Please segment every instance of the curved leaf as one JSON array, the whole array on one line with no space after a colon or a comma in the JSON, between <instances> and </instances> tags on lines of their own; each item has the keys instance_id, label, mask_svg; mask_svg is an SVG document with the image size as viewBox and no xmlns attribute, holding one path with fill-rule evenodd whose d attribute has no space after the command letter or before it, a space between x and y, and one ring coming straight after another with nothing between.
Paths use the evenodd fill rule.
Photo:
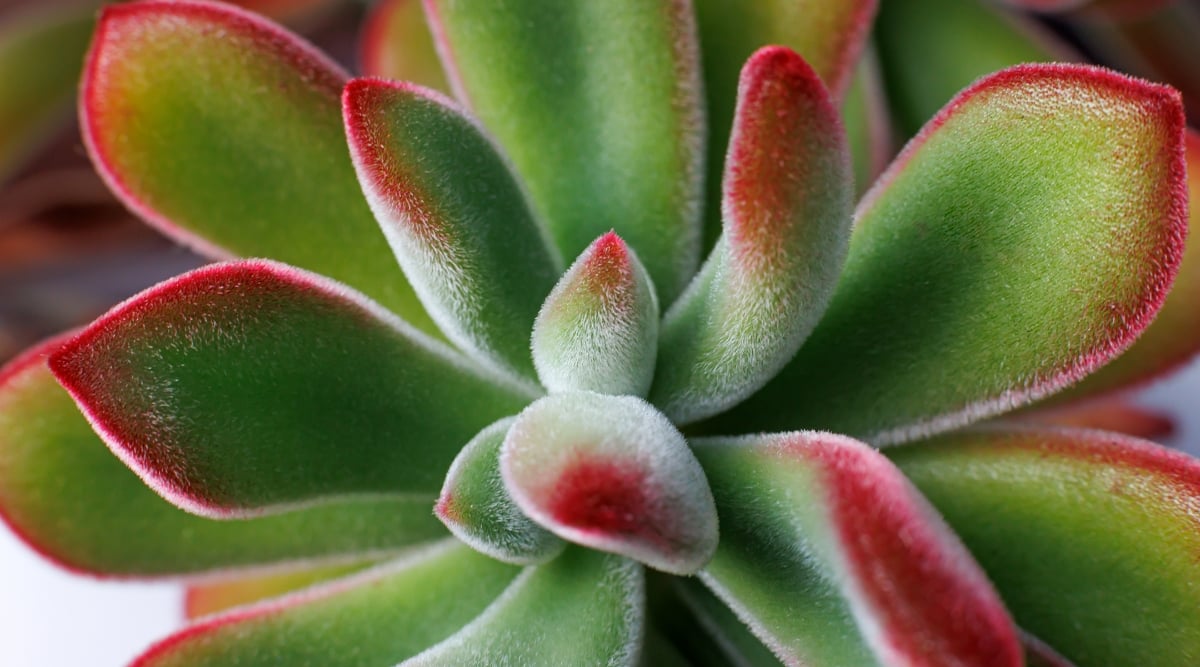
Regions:
<instances>
[{"instance_id":1,"label":"curved leaf","mask_svg":"<svg viewBox=\"0 0 1200 667\"><path fill-rule=\"evenodd\" d=\"M653 379L659 330L659 307L653 285L644 267L634 252L613 231L592 243L561 278L543 305L534 324L532 343L534 363L543 385L553 392L581 390L614 395L645 396Z\"/></svg>"},{"instance_id":2,"label":"curved leaf","mask_svg":"<svg viewBox=\"0 0 1200 667\"><path fill-rule=\"evenodd\" d=\"M50 367L109 446L156 491L185 510L216 517L247 516L332 496L351 494L438 494L444 471L463 444L482 426L520 409L529 399L503 388L444 348L420 336L374 303L340 285L287 266L260 260L212 265L162 283L116 307L50 356Z\"/></svg>"},{"instance_id":3,"label":"curved leaf","mask_svg":"<svg viewBox=\"0 0 1200 667\"><path fill-rule=\"evenodd\" d=\"M450 87L437 54L430 28L425 18L421 0L381 0L369 10L360 41L359 61L364 75L410 82L444 92L450 92Z\"/></svg>"},{"instance_id":4,"label":"curved leaf","mask_svg":"<svg viewBox=\"0 0 1200 667\"><path fill-rule=\"evenodd\" d=\"M529 517L566 540L640 560L653 568L675 574L692 574L708 561L717 545L717 515L704 475L684 439L667 418L641 399L572 391L542 398L521 413L506 437L500 459L501 474L514 501Z\"/></svg>"},{"instance_id":5,"label":"curved leaf","mask_svg":"<svg viewBox=\"0 0 1200 667\"><path fill-rule=\"evenodd\" d=\"M528 337L540 306L561 272L561 259L552 251L506 163L482 131L456 104L432 91L408 84L356 78L345 87L343 109L351 155L366 197L404 271L429 313L450 339L482 363L532 379L534 375Z\"/></svg>"},{"instance_id":6,"label":"curved leaf","mask_svg":"<svg viewBox=\"0 0 1200 667\"><path fill-rule=\"evenodd\" d=\"M449 540L425 549L392 563L259 605L241 608L201 621L156 644L132 663L132 667L258 666L309 665L356 667L364 665L392 665L445 639L484 610L509 584L518 571Z\"/></svg>"},{"instance_id":7,"label":"curved leaf","mask_svg":"<svg viewBox=\"0 0 1200 667\"><path fill-rule=\"evenodd\" d=\"M434 499L367 499L327 504L272 516L238 521L215 521L191 515L163 501L102 444L69 396L53 378L43 360L60 342L52 341L16 359L0 372L0 518L37 551L66 568L96 575L127 577L158 577L302 562L311 563L394 553L412 544L445 536L445 530L429 513Z\"/></svg>"},{"instance_id":8,"label":"curved leaf","mask_svg":"<svg viewBox=\"0 0 1200 667\"><path fill-rule=\"evenodd\" d=\"M990 576L1018 623L1080 667L1161 666L1195 664L1200 653L1200 463L1184 455L1133 438L1095 431L1013 428L961 433L887 451L890 457L943 514Z\"/></svg>"},{"instance_id":9,"label":"curved leaf","mask_svg":"<svg viewBox=\"0 0 1200 667\"><path fill-rule=\"evenodd\" d=\"M1149 323L1166 296L1180 261L1186 229L1186 197L1182 109L1173 90L1082 65L1031 65L1010 69L980 81L953 101L905 150L859 206L847 264L825 317L788 366L765 388L709 427L726 433L816 426L886 444L959 426L1044 397L1085 376L1125 349Z\"/></svg>"},{"instance_id":10,"label":"curved leaf","mask_svg":"<svg viewBox=\"0 0 1200 667\"><path fill-rule=\"evenodd\" d=\"M947 527L893 465L861 442L828 433L801 432L727 439L698 439L692 443L713 487L721 517L722 539L715 558L700 576L784 663L824 665L1021 665L1021 649L1007 613L982 572Z\"/></svg>"},{"instance_id":11,"label":"curved leaf","mask_svg":"<svg viewBox=\"0 0 1200 667\"><path fill-rule=\"evenodd\" d=\"M665 305L675 298L694 271L699 256L704 138L699 62L692 9L688 0L619 0L595 1L525 0L504 3L425 0L425 5L453 88L498 139L516 167L564 257L575 257L604 232L615 229L641 256Z\"/></svg>"},{"instance_id":12,"label":"curved leaf","mask_svg":"<svg viewBox=\"0 0 1200 667\"><path fill-rule=\"evenodd\" d=\"M248 576L236 576L209 581L193 582L186 587L184 601L184 614L188 621L280 596L332 580L341 578L377 565L378 561L358 561L347 563L340 563L318 567L307 567L264 574L255 574Z\"/></svg>"},{"instance_id":13,"label":"curved leaf","mask_svg":"<svg viewBox=\"0 0 1200 667\"><path fill-rule=\"evenodd\" d=\"M402 667L441 665L519 665L526 667L573 665L607 665L613 667L637 664L644 632L645 598L643 572L637 564L620 557L577 548L571 548L548 564L529 568L480 616L452 637L403 663Z\"/></svg>"},{"instance_id":14,"label":"curved leaf","mask_svg":"<svg viewBox=\"0 0 1200 667\"><path fill-rule=\"evenodd\" d=\"M853 190L849 154L839 116L817 75L796 53L784 47L767 47L755 53L742 72L737 113L723 183L724 233L707 261L681 298L667 311L662 328L656 376L649 398L676 423L687 423L727 409L763 386L791 358L823 314L841 270L849 240Z\"/></svg>"},{"instance_id":15,"label":"curved leaf","mask_svg":"<svg viewBox=\"0 0 1200 667\"><path fill-rule=\"evenodd\" d=\"M481 552L504 562L525 565L543 562L557 555L565 545L563 541L528 518L513 501L504 485L499 466L499 457L502 444L514 420L504 419L484 429L464 447L451 466L435 509L437 516L461 540Z\"/></svg>"},{"instance_id":16,"label":"curved leaf","mask_svg":"<svg viewBox=\"0 0 1200 667\"><path fill-rule=\"evenodd\" d=\"M339 104L345 73L305 42L251 13L220 3L151 1L107 6L101 16L84 72L80 114L85 143L100 173L128 207L170 236L215 257L266 256L322 273L363 291L428 333L436 332L395 263L363 198L346 150Z\"/></svg>"}]
</instances>

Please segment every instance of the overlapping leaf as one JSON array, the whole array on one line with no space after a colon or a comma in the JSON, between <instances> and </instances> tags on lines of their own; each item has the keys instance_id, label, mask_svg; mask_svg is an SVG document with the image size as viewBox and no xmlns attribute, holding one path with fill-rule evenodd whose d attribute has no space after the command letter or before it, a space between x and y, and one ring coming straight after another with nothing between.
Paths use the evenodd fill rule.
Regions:
<instances>
[{"instance_id":1,"label":"overlapping leaf","mask_svg":"<svg viewBox=\"0 0 1200 667\"><path fill-rule=\"evenodd\" d=\"M432 34L425 18L421 0L382 0L373 6L365 20L364 31L360 40L360 63L364 75L409 82L448 93L450 89L435 48Z\"/></svg>"}]
</instances>

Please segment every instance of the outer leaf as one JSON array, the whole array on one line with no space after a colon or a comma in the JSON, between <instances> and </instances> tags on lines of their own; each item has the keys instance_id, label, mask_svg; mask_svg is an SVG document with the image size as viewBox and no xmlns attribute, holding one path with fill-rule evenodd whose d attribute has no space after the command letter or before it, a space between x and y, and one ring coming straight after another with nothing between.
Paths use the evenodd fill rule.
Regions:
<instances>
[{"instance_id":1,"label":"outer leaf","mask_svg":"<svg viewBox=\"0 0 1200 667\"><path fill-rule=\"evenodd\" d=\"M216 517L245 516L326 497L348 494L437 494L444 471L460 447L482 426L519 409L528 399L499 387L455 355L419 335L377 305L335 283L287 266L263 261L211 265L160 284L116 307L51 356L50 366L107 444L156 491L185 510Z\"/></svg>"},{"instance_id":2,"label":"outer leaf","mask_svg":"<svg viewBox=\"0 0 1200 667\"><path fill-rule=\"evenodd\" d=\"M953 435L889 451L889 455L944 515L994 581L1018 623L1080 666L1173 666L1195 664L1200 656L1200 466L1194 459L1142 441L1097 431L1065 430L994 430Z\"/></svg>"},{"instance_id":3,"label":"outer leaf","mask_svg":"<svg viewBox=\"0 0 1200 667\"><path fill-rule=\"evenodd\" d=\"M1021 649L1006 611L977 565L932 509L887 460L861 443L831 434L804 432L728 439L703 439L692 442L718 498L723 534L715 559L700 576L785 663L824 665L1021 665Z\"/></svg>"},{"instance_id":4,"label":"outer leaf","mask_svg":"<svg viewBox=\"0 0 1200 667\"><path fill-rule=\"evenodd\" d=\"M507 436L501 454L500 469L513 500L531 518L566 540L637 559L656 569L675 574L692 574L710 559L717 543L717 515L704 475L683 437L663 415L640 399L573 391L540 399L521 413Z\"/></svg>"},{"instance_id":5,"label":"outer leaf","mask_svg":"<svg viewBox=\"0 0 1200 667\"><path fill-rule=\"evenodd\" d=\"M523 565L543 562L558 554L565 545L563 541L528 518L514 503L505 487L500 473L499 456L501 447L514 419L504 419L486 428L464 447L450 468L435 510L437 515L457 537L477 550L501 561Z\"/></svg>"},{"instance_id":6,"label":"outer leaf","mask_svg":"<svg viewBox=\"0 0 1200 667\"><path fill-rule=\"evenodd\" d=\"M241 606L276 597L358 572L378 564L372 561L364 562L341 563L319 567L298 569L263 575L245 576L190 584L185 590L184 609L185 616L189 621Z\"/></svg>"},{"instance_id":7,"label":"outer leaf","mask_svg":"<svg viewBox=\"0 0 1200 667\"><path fill-rule=\"evenodd\" d=\"M604 394L646 396L653 378L657 349L659 322L659 307L654 288L644 267L636 255L613 231L592 243L561 278L543 305L534 326L532 344L534 362L543 385L552 391L586 390Z\"/></svg>"},{"instance_id":8,"label":"outer leaf","mask_svg":"<svg viewBox=\"0 0 1200 667\"><path fill-rule=\"evenodd\" d=\"M98 575L153 577L303 561L314 562L393 553L413 543L445 536L444 530L429 513L432 500L369 499L332 503L274 516L221 523L193 516L163 501L104 447L65 391L55 381L44 363L44 356L59 344L53 341L11 362L0 374L0 517L36 550L66 568Z\"/></svg>"},{"instance_id":9,"label":"outer leaf","mask_svg":"<svg viewBox=\"0 0 1200 667\"><path fill-rule=\"evenodd\" d=\"M768 45L784 45L800 53L820 76L838 101L848 94L853 71L866 42L878 1L871 0L694 0L702 48L704 81L709 129L707 170L709 185L706 206L706 248L715 242L721 228L721 190L716 187L725 171L724 163L735 113L739 74L744 64L756 50Z\"/></svg>"},{"instance_id":10,"label":"outer leaf","mask_svg":"<svg viewBox=\"0 0 1200 667\"><path fill-rule=\"evenodd\" d=\"M846 269L821 323L779 377L712 427L728 432L808 426L826 428L886 444L958 426L1043 397L1088 374L1123 350L1146 327L1164 299L1179 263L1187 225L1182 113L1177 95L1171 90L1088 66L1020 66L984 79L955 99L905 150L860 206Z\"/></svg>"},{"instance_id":11,"label":"outer leaf","mask_svg":"<svg viewBox=\"0 0 1200 667\"><path fill-rule=\"evenodd\" d=\"M83 56L93 24L94 6L90 3L69 7L41 7L21 12L8 12L0 26L0 182L6 180L27 156L67 119L79 72L79 63Z\"/></svg>"},{"instance_id":12,"label":"outer leaf","mask_svg":"<svg viewBox=\"0 0 1200 667\"><path fill-rule=\"evenodd\" d=\"M354 666L394 664L444 639L481 612L513 579L515 569L479 555L453 542L445 542L409 556L397 562L274 601L237 610L197 623L155 645L133 663L133 667L189 667L201 665L246 667L290 665Z\"/></svg>"},{"instance_id":13,"label":"outer leaf","mask_svg":"<svg viewBox=\"0 0 1200 667\"><path fill-rule=\"evenodd\" d=\"M382 0L373 6L365 20L359 56L362 71L366 75L410 82L444 92L451 90L435 48L433 38L420 0Z\"/></svg>"},{"instance_id":14,"label":"outer leaf","mask_svg":"<svg viewBox=\"0 0 1200 667\"><path fill-rule=\"evenodd\" d=\"M338 104L345 74L312 47L253 14L221 3L152 1L108 6L102 13L82 83L81 122L86 143L99 172L127 206L170 236L213 256L267 256L328 275L365 292L428 333L436 331L397 268L362 197L346 151Z\"/></svg>"},{"instance_id":15,"label":"outer leaf","mask_svg":"<svg viewBox=\"0 0 1200 667\"><path fill-rule=\"evenodd\" d=\"M1078 59L1067 47L1030 20L977 0L905 0L905 2L882 2L874 33L893 115L904 137L912 136L960 91L982 76L1022 63Z\"/></svg>"},{"instance_id":16,"label":"outer leaf","mask_svg":"<svg viewBox=\"0 0 1200 667\"><path fill-rule=\"evenodd\" d=\"M701 104L699 58L691 5L687 0L523 0L503 3L424 0L453 89L496 135L519 171L564 257L575 257L597 237L615 229L642 257L664 304L673 301L695 269L699 253L704 125Z\"/></svg>"},{"instance_id":17,"label":"outer leaf","mask_svg":"<svg viewBox=\"0 0 1200 667\"><path fill-rule=\"evenodd\" d=\"M1116 432L1148 439L1167 438L1175 433L1175 420L1169 415L1137 405L1127 398L1111 398L1016 413L1012 421L1019 423L1066 427L1089 428Z\"/></svg>"},{"instance_id":18,"label":"outer leaf","mask_svg":"<svg viewBox=\"0 0 1200 667\"><path fill-rule=\"evenodd\" d=\"M643 636L645 596L642 569L634 563L620 557L572 547L551 563L526 570L481 616L444 642L403 663L404 667L435 665L520 665L524 667L571 665L636 665Z\"/></svg>"},{"instance_id":19,"label":"outer leaf","mask_svg":"<svg viewBox=\"0 0 1200 667\"><path fill-rule=\"evenodd\" d=\"M839 116L817 74L796 54L785 47L768 47L756 52L743 69L736 117L723 184L724 232L714 251L682 297L668 311L664 319L657 372L650 397L675 423L685 423L713 415L735 404L763 386L791 358L823 314L842 267L849 238L853 191L849 154Z\"/></svg>"},{"instance_id":20,"label":"outer leaf","mask_svg":"<svg viewBox=\"0 0 1200 667\"><path fill-rule=\"evenodd\" d=\"M403 83L358 78L347 85L342 100L351 155L366 197L410 282L436 322L452 341L486 364L532 378L534 374L528 336L540 305L561 271L561 263L536 221L513 174L480 128L451 101L434 92Z\"/></svg>"}]
</instances>

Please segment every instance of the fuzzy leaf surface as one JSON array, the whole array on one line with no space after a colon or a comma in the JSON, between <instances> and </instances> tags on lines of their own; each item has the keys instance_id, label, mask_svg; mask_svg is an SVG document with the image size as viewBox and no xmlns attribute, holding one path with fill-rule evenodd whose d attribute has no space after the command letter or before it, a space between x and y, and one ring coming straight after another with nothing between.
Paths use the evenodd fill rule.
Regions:
<instances>
[{"instance_id":1,"label":"fuzzy leaf surface","mask_svg":"<svg viewBox=\"0 0 1200 667\"><path fill-rule=\"evenodd\" d=\"M611 232L594 241L560 279L543 305L535 322L532 339L533 358L542 384L553 392L580 390L613 395L645 396L653 379L659 330L659 305L649 275L635 253L615 233Z\"/></svg>"},{"instance_id":2,"label":"fuzzy leaf surface","mask_svg":"<svg viewBox=\"0 0 1200 667\"><path fill-rule=\"evenodd\" d=\"M794 354L822 316L841 271L849 240L853 190L849 154L840 117L818 75L794 52L784 47L767 47L755 53L742 71L737 112L723 182L723 233L714 250L682 297L667 312L663 322L658 364L650 399L677 424L692 422L729 408L763 386Z\"/></svg>"},{"instance_id":3,"label":"fuzzy leaf surface","mask_svg":"<svg viewBox=\"0 0 1200 667\"><path fill-rule=\"evenodd\" d=\"M1080 667L1167 666L1194 664L1200 655L1200 463L1182 454L1134 438L1096 431L1033 428L1004 430L999 428L954 434L888 451L890 457L940 511L986 570L1019 624Z\"/></svg>"},{"instance_id":4,"label":"fuzzy leaf surface","mask_svg":"<svg viewBox=\"0 0 1200 667\"><path fill-rule=\"evenodd\" d=\"M658 570L681 575L696 573L711 557L717 542L717 514L703 473L683 437L664 415L639 398L571 391L542 398L521 413L506 437L500 460L501 472L512 499L532 519L568 541L637 559Z\"/></svg>"},{"instance_id":5,"label":"fuzzy leaf surface","mask_svg":"<svg viewBox=\"0 0 1200 667\"><path fill-rule=\"evenodd\" d=\"M847 264L824 318L787 367L760 392L708 426L722 432L824 428L884 445L956 427L1044 397L1083 377L1124 350L1150 322L1166 296L1181 259L1187 221L1182 109L1175 91L1096 68L1067 65L1029 65L991 75L960 95L912 141L859 206Z\"/></svg>"},{"instance_id":6,"label":"fuzzy leaf surface","mask_svg":"<svg viewBox=\"0 0 1200 667\"><path fill-rule=\"evenodd\" d=\"M704 124L698 50L691 4L685 0L523 0L503 3L426 0L425 4L453 89L498 139L517 168L563 257L577 257L596 237L615 229L642 257L664 304L673 301L695 269L699 256L703 178Z\"/></svg>"},{"instance_id":7,"label":"fuzzy leaf surface","mask_svg":"<svg viewBox=\"0 0 1200 667\"><path fill-rule=\"evenodd\" d=\"M213 257L265 256L321 273L361 290L427 333L437 332L399 270L361 193L346 148L339 103L346 73L311 46L254 14L221 3L151 1L107 6L102 14L85 68L80 113L85 142L99 172L128 207L170 236Z\"/></svg>"},{"instance_id":8,"label":"fuzzy leaf surface","mask_svg":"<svg viewBox=\"0 0 1200 667\"><path fill-rule=\"evenodd\" d=\"M248 516L329 497L367 494L436 496L445 470L457 452L481 427L521 408L529 399L502 387L454 353L424 337L364 297L332 281L281 264L258 260L211 265L157 285L121 304L63 346L50 359L51 368L110 447L154 489L183 509L215 517Z\"/></svg>"},{"instance_id":9,"label":"fuzzy leaf surface","mask_svg":"<svg viewBox=\"0 0 1200 667\"><path fill-rule=\"evenodd\" d=\"M363 32L360 41L359 61L364 75L408 82L447 93L450 88L438 56L430 28L425 18L421 0L382 0L373 6L365 20Z\"/></svg>"},{"instance_id":10,"label":"fuzzy leaf surface","mask_svg":"<svg viewBox=\"0 0 1200 667\"><path fill-rule=\"evenodd\" d=\"M563 541L527 517L513 501L504 484L499 467L500 450L514 419L504 419L484 429L464 447L451 466L435 509L436 514L459 539L481 552L504 562L525 565L546 561L558 554L565 545Z\"/></svg>"},{"instance_id":11,"label":"fuzzy leaf surface","mask_svg":"<svg viewBox=\"0 0 1200 667\"><path fill-rule=\"evenodd\" d=\"M400 667L520 665L524 667L579 665L631 666L637 663L644 634L645 588L643 570L635 563L622 557L579 548L570 548L548 564L527 568L483 614L442 643L403 663Z\"/></svg>"},{"instance_id":12,"label":"fuzzy leaf surface","mask_svg":"<svg viewBox=\"0 0 1200 667\"><path fill-rule=\"evenodd\" d=\"M54 341L14 360L0 374L0 517L35 550L70 570L105 576L151 578L290 563L394 553L414 543L444 537L446 533L429 511L433 500L386 498L343 501L265 517L235 521L214 521L189 514L164 501L104 446L65 390L58 385L43 360L59 343Z\"/></svg>"},{"instance_id":13,"label":"fuzzy leaf surface","mask_svg":"<svg viewBox=\"0 0 1200 667\"><path fill-rule=\"evenodd\" d=\"M391 563L288 596L205 619L156 644L134 662L132 667L158 667L318 665L333 667L391 666L440 642L482 612L509 585L518 571L451 541L429 547Z\"/></svg>"},{"instance_id":14,"label":"fuzzy leaf surface","mask_svg":"<svg viewBox=\"0 0 1200 667\"><path fill-rule=\"evenodd\" d=\"M184 613L187 620L191 621L241 606L277 597L335 579L341 578L377 565L378 561L357 561L346 563L337 563L316 567L289 568L278 572L262 573L228 577L192 583L186 587L184 601Z\"/></svg>"},{"instance_id":15,"label":"fuzzy leaf surface","mask_svg":"<svg viewBox=\"0 0 1200 667\"><path fill-rule=\"evenodd\" d=\"M847 665L1021 665L1021 649L1005 609L978 566L937 515L888 460L858 441L827 433L799 432L728 439L699 439L692 442L713 487L721 516L722 540L713 561L700 576L786 664Z\"/></svg>"}]
</instances>

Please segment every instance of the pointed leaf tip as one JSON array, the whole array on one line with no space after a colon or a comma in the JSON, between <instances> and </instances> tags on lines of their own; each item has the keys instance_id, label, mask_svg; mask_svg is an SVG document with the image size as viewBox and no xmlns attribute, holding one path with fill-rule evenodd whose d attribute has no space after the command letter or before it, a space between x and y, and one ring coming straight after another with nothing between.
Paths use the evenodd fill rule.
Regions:
<instances>
[{"instance_id":1,"label":"pointed leaf tip","mask_svg":"<svg viewBox=\"0 0 1200 667\"><path fill-rule=\"evenodd\" d=\"M651 385L657 353L659 307L650 277L634 252L612 231L595 241L576 261L559 281L542 307L534 326L532 341L534 362L543 385L554 392L583 390L606 394L644 396Z\"/></svg>"},{"instance_id":2,"label":"pointed leaf tip","mask_svg":"<svg viewBox=\"0 0 1200 667\"><path fill-rule=\"evenodd\" d=\"M532 380L534 373L528 338L538 309L559 274L561 263L527 203L524 194L500 153L476 123L465 115L458 105L439 93L410 84L371 79L356 79L347 84L343 97L346 132L353 161L366 198L408 279L433 318L451 340L484 363Z\"/></svg>"},{"instance_id":3,"label":"pointed leaf tip","mask_svg":"<svg viewBox=\"0 0 1200 667\"><path fill-rule=\"evenodd\" d=\"M501 472L511 495L528 516L566 540L637 559L656 569L676 574L693 574L709 560L717 543L716 511L704 475L682 436L662 414L640 399L579 392L544 397L521 413L506 438L501 455Z\"/></svg>"},{"instance_id":4,"label":"pointed leaf tip","mask_svg":"<svg viewBox=\"0 0 1200 667\"><path fill-rule=\"evenodd\" d=\"M838 112L818 76L801 57L785 47L765 47L754 54L744 67L723 184L724 232L708 261L680 300L671 307L664 321L659 364L650 399L678 424L695 421L731 407L764 385L793 355L820 318L833 291L846 253L849 238L853 191L849 153Z\"/></svg>"}]
</instances>

